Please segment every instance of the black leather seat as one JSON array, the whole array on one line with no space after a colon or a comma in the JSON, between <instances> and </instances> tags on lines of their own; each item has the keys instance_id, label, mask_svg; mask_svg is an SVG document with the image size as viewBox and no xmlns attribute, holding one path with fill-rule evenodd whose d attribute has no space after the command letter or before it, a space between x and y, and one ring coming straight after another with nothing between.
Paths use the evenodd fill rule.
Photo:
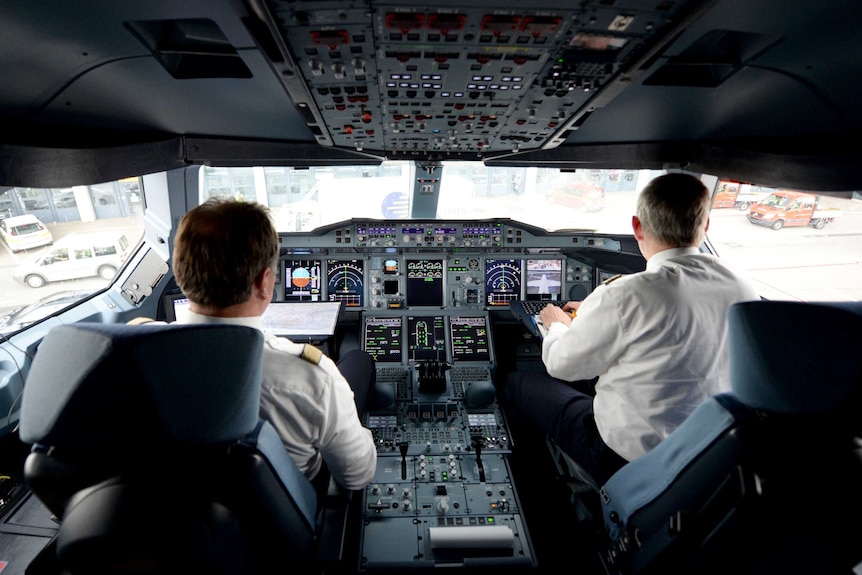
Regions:
<instances>
[{"instance_id":1,"label":"black leather seat","mask_svg":"<svg viewBox=\"0 0 862 575\"><path fill-rule=\"evenodd\" d=\"M732 392L715 396L700 406L679 428L653 450L622 468L601 489L606 547L602 556L610 573L850 573L862 560L862 488L862 461L859 448L862 383L862 304L757 301L736 304L728 311Z\"/></svg>"},{"instance_id":2,"label":"black leather seat","mask_svg":"<svg viewBox=\"0 0 862 575\"><path fill-rule=\"evenodd\" d=\"M20 438L33 447L25 463L25 478L30 488L61 523L56 538L31 565L30 572L106 573L269 573L273 564L288 563L294 573L319 571L323 510L318 494L284 449L273 427L258 418L263 334L252 328L222 325L134 325L75 324L52 329L40 345L29 374L22 401Z\"/></svg>"}]
</instances>

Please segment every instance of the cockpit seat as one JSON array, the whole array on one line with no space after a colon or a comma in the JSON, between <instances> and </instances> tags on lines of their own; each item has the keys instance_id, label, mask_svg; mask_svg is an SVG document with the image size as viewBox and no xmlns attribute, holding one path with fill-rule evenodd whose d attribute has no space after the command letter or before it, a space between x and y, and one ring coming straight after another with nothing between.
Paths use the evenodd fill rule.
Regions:
<instances>
[{"instance_id":1,"label":"cockpit seat","mask_svg":"<svg viewBox=\"0 0 862 575\"><path fill-rule=\"evenodd\" d=\"M251 328L225 325L129 325L77 324L53 328L41 343L28 376L22 400L20 438L33 447L25 463L25 479L33 492L55 516L60 525L56 537L33 562L28 572L99 573L263 573L279 562L290 562L291 571L302 573L315 570L324 513L318 494L284 449L272 426L258 418L263 334Z\"/></svg>"},{"instance_id":2,"label":"cockpit seat","mask_svg":"<svg viewBox=\"0 0 862 575\"><path fill-rule=\"evenodd\" d=\"M609 573L850 573L862 560L862 462L859 445L862 384L862 303L813 303L782 301L753 301L733 305L728 312L732 392L717 395L698 407L680 427L653 450L619 470L600 490L606 534L603 558Z\"/></svg>"}]
</instances>

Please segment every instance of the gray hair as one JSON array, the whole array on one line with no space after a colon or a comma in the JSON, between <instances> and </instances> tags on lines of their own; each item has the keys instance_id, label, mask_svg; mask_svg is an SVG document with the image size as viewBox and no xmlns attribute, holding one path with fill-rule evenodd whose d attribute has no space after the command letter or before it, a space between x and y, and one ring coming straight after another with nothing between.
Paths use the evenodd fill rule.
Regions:
<instances>
[{"instance_id":1,"label":"gray hair","mask_svg":"<svg viewBox=\"0 0 862 575\"><path fill-rule=\"evenodd\" d=\"M709 212L710 202L710 192L700 180L692 175L680 173L672 173L657 177L650 181L640 194L637 201L636 213L645 231L663 243L676 247L697 246L702 241Z\"/></svg>"}]
</instances>

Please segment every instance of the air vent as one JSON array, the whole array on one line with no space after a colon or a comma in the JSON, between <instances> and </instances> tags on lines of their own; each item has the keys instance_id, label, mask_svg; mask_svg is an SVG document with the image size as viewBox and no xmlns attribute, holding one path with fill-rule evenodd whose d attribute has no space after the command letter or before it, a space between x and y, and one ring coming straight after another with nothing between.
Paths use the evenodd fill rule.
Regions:
<instances>
[{"instance_id":1,"label":"air vent","mask_svg":"<svg viewBox=\"0 0 862 575\"><path fill-rule=\"evenodd\" d=\"M252 74L215 22L208 19L179 19L175 20L158 20L127 22L127 27L147 48L167 71L176 79L225 78L250 78Z\"/></svg>"},{"instance_id":2,"label":"air vent","mask_svg":"<svg viewBox=\"0 0 862 575\"><path fill-rule=\"evenodd\" d=\"M777 37L735 31L715 30L705 34L680 54L671 58L645 81L643 85L705 87L717 87L753 59L761 54L778 41Z\"/></svg>"}]
</instances>

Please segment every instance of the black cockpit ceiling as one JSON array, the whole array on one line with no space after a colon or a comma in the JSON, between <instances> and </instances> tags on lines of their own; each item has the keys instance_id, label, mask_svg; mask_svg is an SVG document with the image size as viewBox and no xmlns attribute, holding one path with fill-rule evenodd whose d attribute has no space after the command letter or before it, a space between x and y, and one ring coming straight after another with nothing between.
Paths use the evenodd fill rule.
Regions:
<instances>
[{"instance_id":1,"label":"black cockpit ceiling","mask_svg":"<svg viewBox=\"0 0 862 575\"><path fill-rule=\"evenodd\" d=\"M861 189L860 144L848 136L862 127L862 109L858 105L862 68L861 4L844 0L708 0L458 1L424 2L237 0L118 2L33 3L28 0L12 0L2 5L0 63L4 76L0 99L4 127L0 148L0 184L40 186L92 183L192 164L267 165L375 164L387 158L435 162L479 159L494 165L539 165L569 168L683 168L702 172L719 171L727 177L833 191Z\"/></svg>"}]
</instances>

